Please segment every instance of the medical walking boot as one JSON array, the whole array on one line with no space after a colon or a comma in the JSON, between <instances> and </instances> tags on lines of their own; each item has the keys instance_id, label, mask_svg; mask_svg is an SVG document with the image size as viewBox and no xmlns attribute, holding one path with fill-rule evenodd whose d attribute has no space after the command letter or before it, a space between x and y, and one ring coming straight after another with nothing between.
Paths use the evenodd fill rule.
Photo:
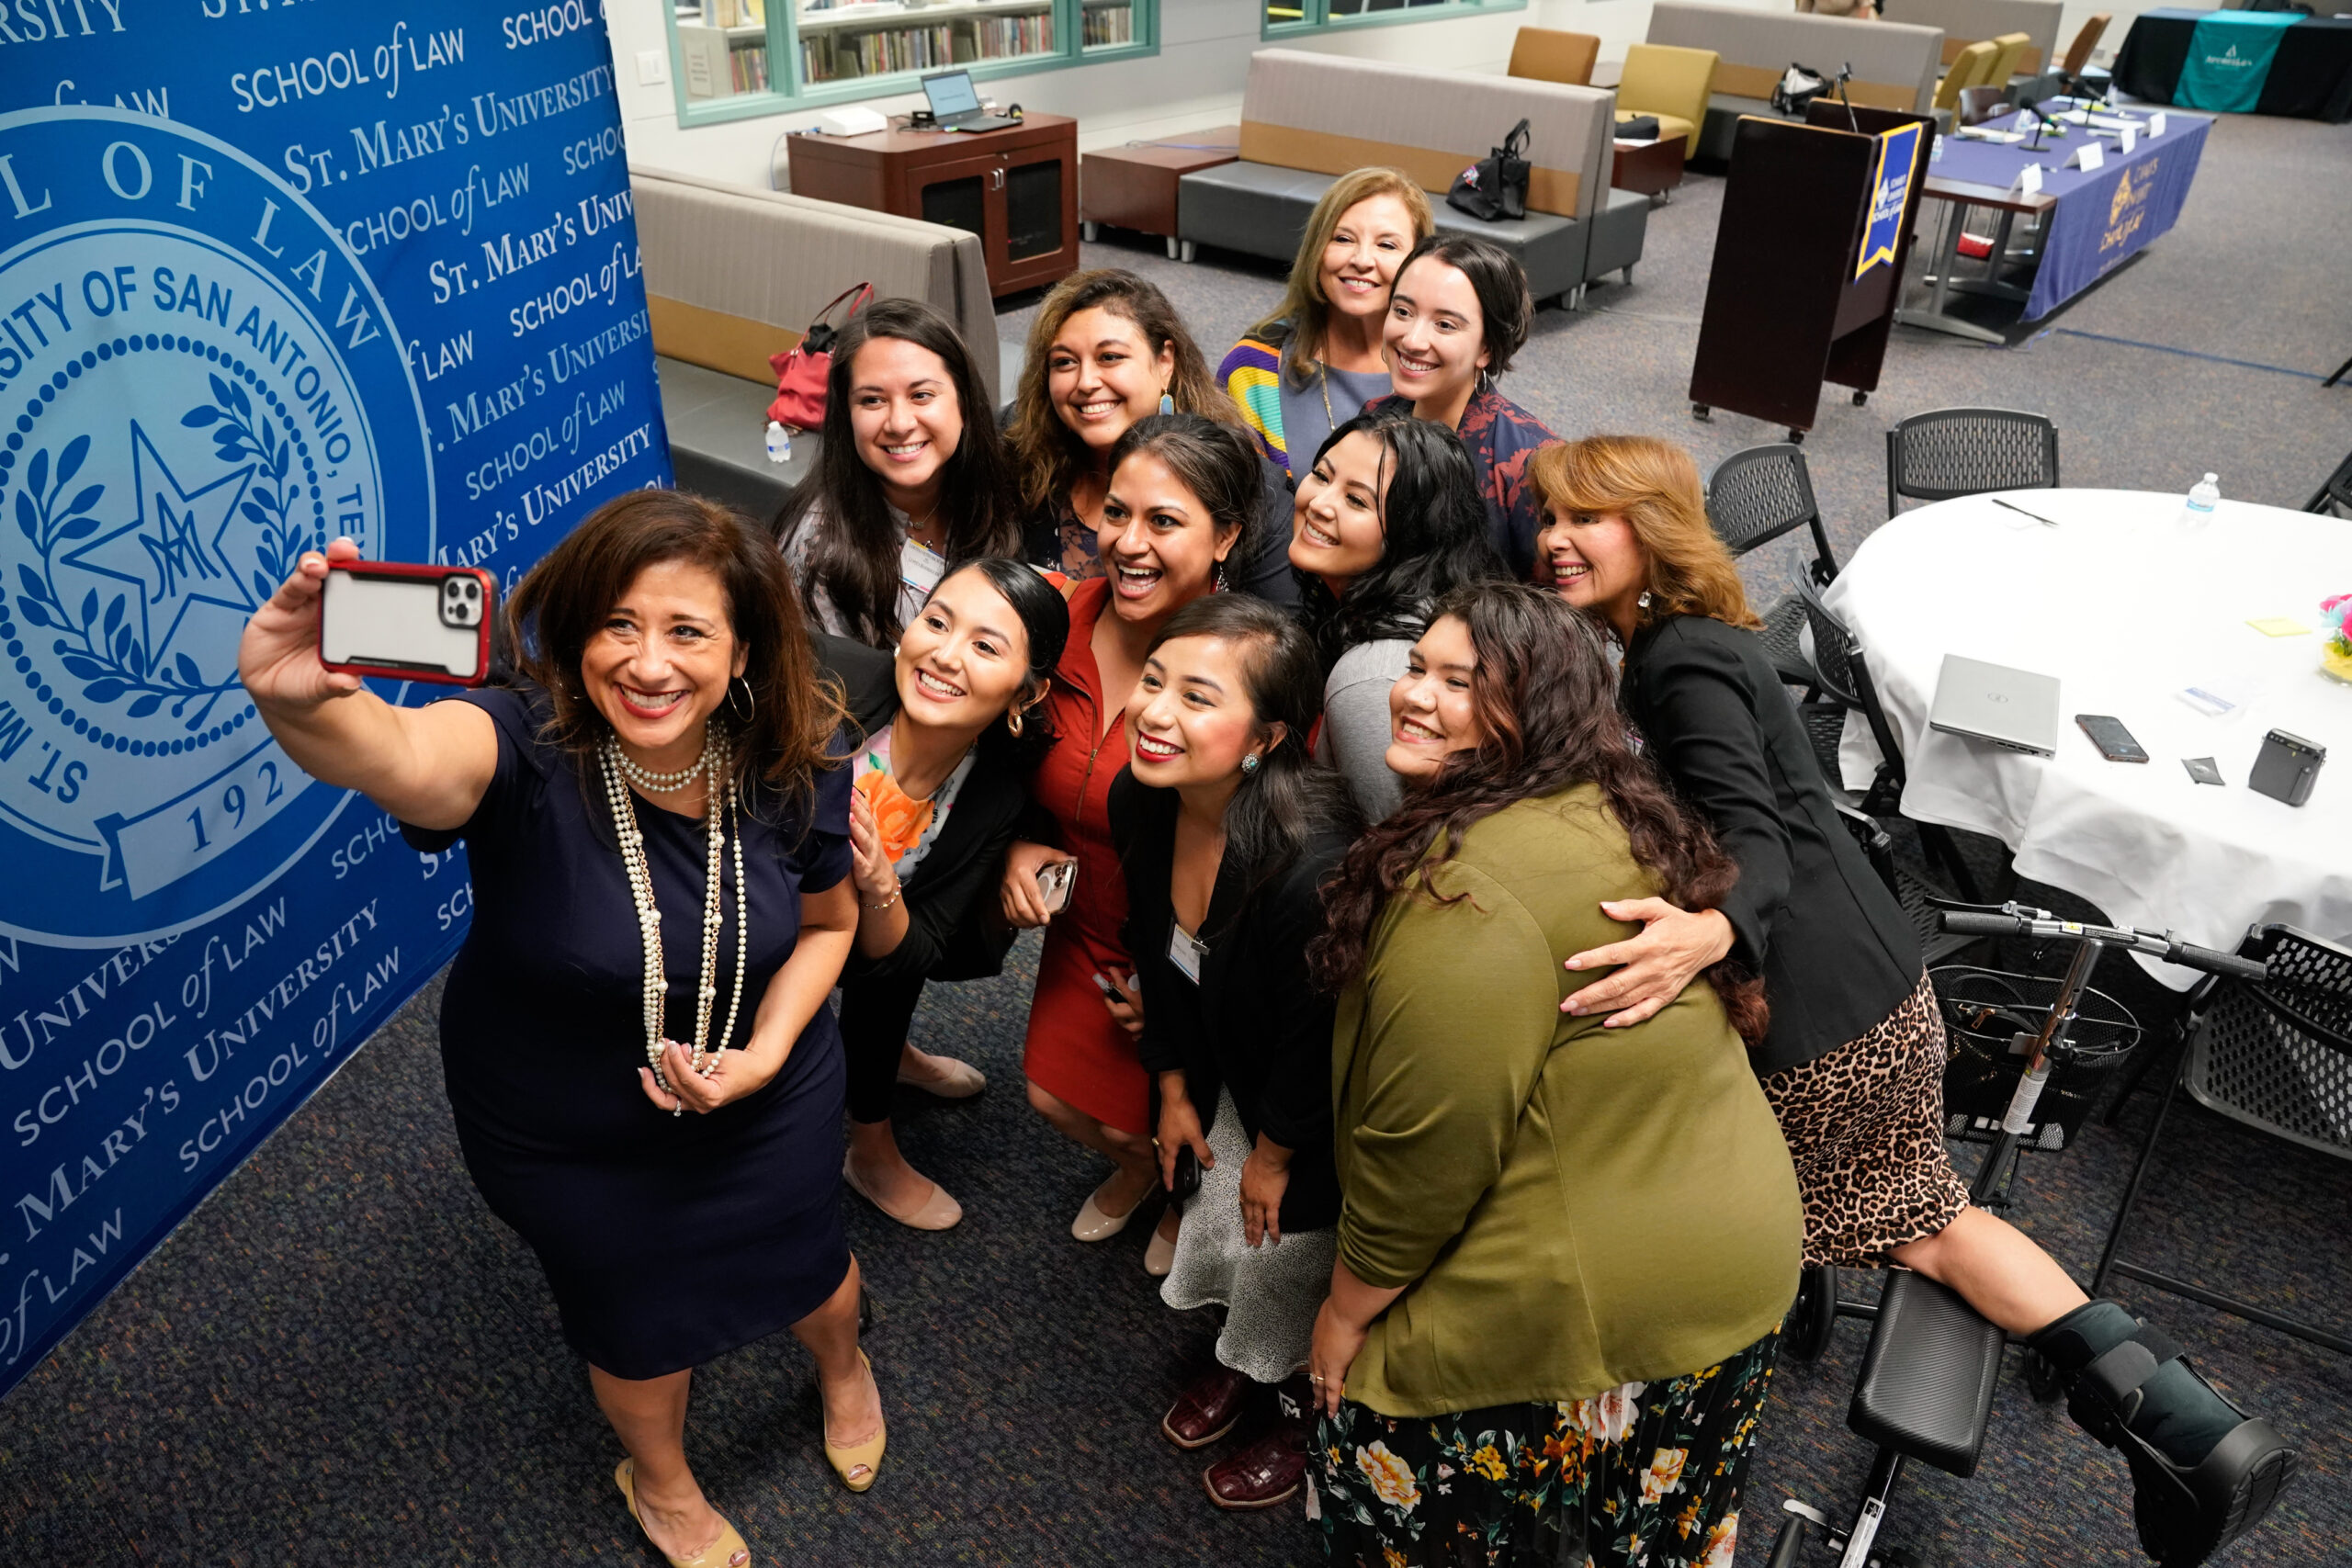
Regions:
<instances>
[{"instance_id":1,"label":"medical walking boot","mask_svg":"<svg viewBox=\"0 0 2352 1568\"><path fill-rule=\"evenodd\" d=\"M2266 1420L2250 1417L2217 1393L2189 1364L2178 1345L2159 1327L2136 1320L2115 1302L2091 1302L2030 1336L2026 1344L2056 1369L2075 1423L2125 1458L2134 1481L2136 1522L2143 1549L2163 1568L2191 1568L2252 1529L2268 1512L2295 1469L2297 1453Z\"/></svg>"}]
</instances>

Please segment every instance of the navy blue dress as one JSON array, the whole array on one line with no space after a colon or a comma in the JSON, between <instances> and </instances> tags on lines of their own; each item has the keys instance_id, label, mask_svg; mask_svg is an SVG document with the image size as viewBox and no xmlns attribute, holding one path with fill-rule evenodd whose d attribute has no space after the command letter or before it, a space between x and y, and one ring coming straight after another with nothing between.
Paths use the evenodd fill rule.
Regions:
<instances>
[{"instance_id":1,"label":"navy blue dress","mask_svg":"<svg viewBox=\"0 0 2352 1568\"><path fill-rule=\"evenodd\" d=\"M440 1023L445 1078L467 1168L489 1207L536 1250L555 1297L567 1341L594 1366L622 1379L648 1379L697 1365L786 1326L823 1303L843 1281L851 1260L836 1201L843 1155L844 1066L831 1004L821 1005L773 1082L708 1115L673 1116L645 1097L636 1070L645 1064L640 940L627 875L612 837L601 779L590 779L594 808L565 756L537 739L545 694L527 687L462 693L494 720L499 746L496 773L473 818L456 831L403 830L412 845L431 852L465 840L476 899L472 926L447 984ZM796 949L802 894L830 889L848 874L849 771L819 772L812 815L771 794L744 813L744 869L751 908L749 962L732 1046L742 1046L769 981ZM639 797L636 806L657 901L664 915L670 1038L692 1040L707 850L704 825ZM731 851L727 870L714 1032L725 1022L737 935Z\"/></svg>"}]
</instances>

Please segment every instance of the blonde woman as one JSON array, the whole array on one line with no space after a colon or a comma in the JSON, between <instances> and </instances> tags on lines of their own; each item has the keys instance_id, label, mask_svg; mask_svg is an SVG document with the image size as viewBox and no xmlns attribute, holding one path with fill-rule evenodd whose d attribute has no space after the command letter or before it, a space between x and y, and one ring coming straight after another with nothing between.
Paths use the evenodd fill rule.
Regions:
<instances>
[{"instance_id":1,"label":"blonde woman","mask_svg":"<svg viewBox=\"0 0 2352 1568\"><path fill-rule=\"evenodd\" d=\"M1435 231L1428 197L1408 176L1390 167L1367 167L1340 176L1324 194L1310 215L1281 304L1233 346L1216 374L1268 457L1295 480L1325 439L1371 400L1391 391L1381 328L1396 271L1419 241Z\"/></svg>"},{"instance_id":2,"label":"blonde woman","mask_svg":"<svg viewBox=\"0 0 2352 1568\"><path fill-rule=\"evenodd\" d=\"M1103 575L1096 544L1108 496L1111 452L1136 421L1156 413L1194 413L1240 430L1241 415L1218 389L1194 341L1171 304L1155 285L1124 269L1097 269L1072 275L1048 293L1031 329L1007 443L1019 482L1018 513L1026 519L1022 553L1030 563L1079 581ZM1231 564L1216 584L1287 604L1297 599L1286 556L1290 501L1279 476L1269 464L1261 477L1263 552Z\"/></svg>"}]
</instances>

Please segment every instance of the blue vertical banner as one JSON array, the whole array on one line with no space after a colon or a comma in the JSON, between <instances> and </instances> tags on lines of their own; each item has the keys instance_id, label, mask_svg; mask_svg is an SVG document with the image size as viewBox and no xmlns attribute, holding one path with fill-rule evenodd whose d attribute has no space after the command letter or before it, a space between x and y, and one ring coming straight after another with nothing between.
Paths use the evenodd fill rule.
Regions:
<instances>
[{"instance_id":1,"label":"blue vertical banner","mask_svg":"<svg viewBox=\"0 0 2352 1568\"><path fill-rule=\"evenodd\" d=\"M0 1393L13 1386L456 950L471 908L462 852L419 857L366 799L308 780L272 741L235 678L241 626L304 551L347 534L373 558L480 565L511 585L584 513L620 491L670 480L609 47L599 6L578 0L507 10L450 0L25 0L0 12ZM429 689L376 683L393 701L422 703Z\"/></svg>"},{"instance_id":2,"label":"blue vertical banner","mask_svg":"<svg viewBox=\"0 0 2352 1568\"><path fill-rule=\"evenodd\" d=\"M1876 135L1878 146L1871 189L1871 200L1854 276L1859 280L1877 265L1893 264L1899 249L1902 220L1917 165L1924 135L1929 128L1913 122Z\"/></svg>"}]
</instances>

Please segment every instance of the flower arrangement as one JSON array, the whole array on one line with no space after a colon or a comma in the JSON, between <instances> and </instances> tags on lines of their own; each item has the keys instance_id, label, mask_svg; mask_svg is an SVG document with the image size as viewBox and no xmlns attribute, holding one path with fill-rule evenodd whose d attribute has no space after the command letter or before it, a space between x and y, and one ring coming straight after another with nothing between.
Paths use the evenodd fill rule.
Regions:
<instances>
[{"instance_id":1,"label":"flower arrangement","mask_svg":"<svg viewBox=\"0 0 2352 1568\"><path fill-rule=\"evenodd\" d=\"M2323 671L2338 680L2352 684L2352 626L2346 626L2352 618L2352 592L2335 595L2323 601L2320 609L2324 637L2322 664Z\"/></svg>"}]
</instances>

